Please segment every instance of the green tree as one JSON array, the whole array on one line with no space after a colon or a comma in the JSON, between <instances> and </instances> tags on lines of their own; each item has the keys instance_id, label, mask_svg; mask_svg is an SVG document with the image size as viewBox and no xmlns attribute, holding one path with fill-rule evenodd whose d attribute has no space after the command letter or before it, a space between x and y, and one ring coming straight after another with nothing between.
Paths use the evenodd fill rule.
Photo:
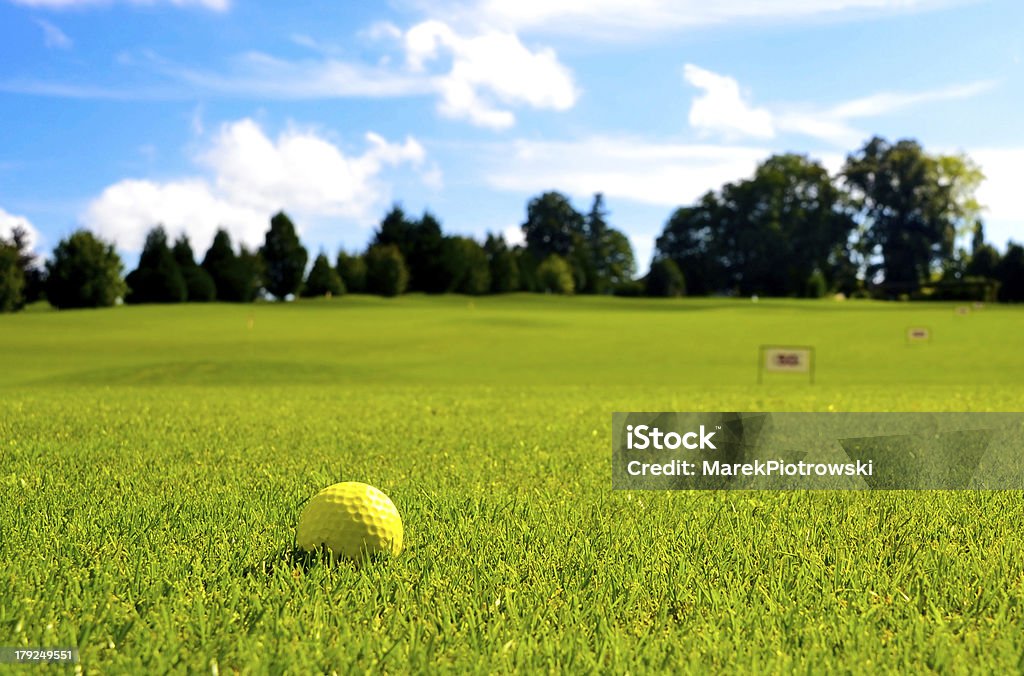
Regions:
<instances>
[{"instance_id":1,"label":"green tree","mask_svg":"<svg viewBox=\"0 0 1024 676\"><path fill-rule=\"evenodd\" d=\"M451 236L445 238L442 253L442 262L448 282L447 291L471 295L481 295L489 292L491 285L491 274L487 253L479 243L469 237Z\"/></svg>"},{"instance_id":2,"label":"green tree","mask_svg":"<svg viewBox=\"0 0 1024 676\"><path fill-rule=\"evenodd\" d=\"M674 261L668 258L656 258L652 263L649 271L645 279L645 290L647 295L657 297L678 297L686 294L686 287L684 275Z\"/></svg>"},{"instance_id":3,"label":"green tree","mask_svg":"<svg viewBox=\"0 0 1024 676\"><path fill-rule=\"evenodd\" d=\"M365 256L367 271L366 277L368 291L379 295L391 297L400 295L406 291L409 280L409 273L400 250L394 245L376 245L369 248Z\"/></svg>"},{"instance_id":4,"label":"green tree","mask_svg":"<svg viewBox=\"0 0 1024 676\"><path fill-rule=\"evenodd\" d=\"M237 261L229 233L223 229L219 229L216 233L210 247L207 251L201 264L202 269L206 271L214 282L216 299L222 301L239 301L232 284L232 278Z\"/></svg>"},{"instance_id":5,"label":"green tree","mask_svg":"<svg viewBox=\"0 0 1024 676\"><path fill-rule=\"evenodd\" d=\"M326 255L321 252L316 258L300 294L304 297L333 296L339 296L343 294L345 289L343 282L339 274L330 264Z\"/></svg>"},{"instance_id":6,"label":"green tree","mask_svg":"<svg viewBox=\"0 0 1024 676\"><path fill-rule=\"evenodd\" d=\"M522 226L527 248L541 262L553 253L564 259L571 255L574 247L574 236L584 235L584 217L573 208L567 197L557 192L547 192L529 201L527 208L527 217Z\"/></svg>"},{"instance_id":7,"label":"green tree","mask_svg":"<svg viewBox=\"0 0 1024 676\"><path fill-rule=\"evenodd\" d=\"M24 303L25 277L19 261L19 249L11 242L0 237L0 313L13 312L22 308Z\"/></svg>"},{"instance_id":8,"label":"green tree","mask_svg":"<svg viewBox=\"0 0 1024 676\"><path fill-rule=\"evenodd\" d=\"M585 219L584 253L580 260L584 268L585 293L607 294L617 287L631 281L636 272L635 259L631 245L625 234L609 226L607 219L608 214L602 193L596 193L590 210Z\"/></svg>"},{"instance_id":9,"label":"green tree","mask_svg":"<svg viewBox=\"0 0 1024 676\"><path fill-rule=\"evenodd\" d=\"M863 250L866 257L876 256L881 259L870 263L867 273L869 279L880 278L889 295L914 292L936 272L946 266L954 255L954 244L957 233L975 220L979 208L973 193L983 176L974 164L964 156L934 156L927 154L916 141L904 139L894 144L875 136L858 151L848 156L842 174L853 207L864 232Z\"/></svg>"},{"instance_id":10,"label":"green tree","mask_svg":"<svg viewBox=\"0 0 1024 676\"><path fill-rule=\"evenodd\" d=\"M280 300L297 293L302 283L308 258L308 253L299 240L293 223L284 212L278 212L271 220L270 227L265 236L265 242L259 252L264 264L265 286L268 292Z\"/></svg>"},{"instance_id":11,"label":"green tree","mask_svg":"<svg viewBox=\"0 0 1024 676\"><path fill-rule=\"evenodd\" d=\"M491 282L491 291L495 293L506 293L520 290L520 278L517 258L514 252L510 249L502 236L488 234L484 246L488 259Z\"/></svg>"},{"instance_id":12,"label":"green tree","mask_svg":"<svg viewBox=\"0 0 1024 676\"><path fill-rule=\"evenodd\" d=\"M176 241L172 249L172 255L180 270L186 286L186 299L191 302L209 302L215 298L216 290L213 280L209 273L196 263L193 251L187 235L183 233Z\"/></svg>"},{"instance_id":13,"label":"green tree","mask_svg":"<svg viewBox=\"0 0 1024 676\"><path fill-rule=\"evenodd\" d=\"M575 283L571 266L564 258L556 254L551 254L541 262L537 269L537 278L542 292L569 295L575 292Z\"/></svg>"},{"instance_id":14,"label":"green tree","mask_svg":"<svg viewBox=\"0 0 1024 676\"><path fill-rule=\"evenodd\" d=\"M996 278L1000 283L998 294L999 300L1006 302L1024 302L1024 247L1013 242L1009 242L1005 253L996 269Z\"/></svg>"},{"instance_id":15,"label":"green tree","mask_svg":"<svg viewBox=\"0 0 1024 676\"><path fill-rule=\"evenodd\" d=\"M828 290L827 282L824 275L821 271L816 269L810 275L806 283L804 295L808 298L821 299L827 294Z\"/></svg>"},{"instance_id":16,"label":"green tree","mask_svg":"<svg viewBox=\"0 0 1024 676\"><path fill-rule=\"evenodd\" d=\"M251 250L241 244L239 251L235 272L235 284L241 295L240 300L244 302L252 302L260 295L263 288L263 281L266 276L266 264L258 250Z\"/></svg>"},{"instance_id":17,"label":"green tree","mask_svg":"<svg viewBox=\"0 0 1024 676\"><path fill-rule=\"evenodd\" d=\"M997 250L990 244L985 241L984 228L983 224L979 221L975 225L974 235L972 239L972 253L964 271L966 276L980 277L995 279L1000 260L1000 256Z\"/></svg>"},{"instance_id":18,"label":"green tree","mask_svg":"<svg viewBox=\"0 0 1024 676\"><path fill-rule=\"evenodd\" d=\"M11 235L9 240L0 239L0 243L5 243L15 249L18 255L18 267L23 278L21 286L22 290L20 299L15 309L20 309L26 304L36 302L44 297L44 285L45 281L44 268L40 266L38 257L32 250L29 237L29 231L20 225L15 225L11 230Z\"/></svg>"},{"instance_id":19,"label":"green tree","mask_svg":"<svg viewBox=\"0 0 1024 676\"><path fill-rule=\"evenodd\" d=\"M139 260L137 268L127 275L125 281L128 287L128 292L124 302L133 304L146 303L181 303L187 298L187 287L182 273L168 245L166 232L162 226L157 226L148 233Z\"/></svg>"},{"instance_id":20,"label":"green tree","mask_svg":"<svg viewBox=\"0 0 1024 676\"><path fill-rule=\"evenodd\" d=\"M80 230L60 241L47 265L46 295L51 304L60 309L99 307L111 306L125 294L127 288L122 276L123 264L113 245L105 242L86 230Z\"/></svg>"},{"instance_id":21,"label":"green tree","mask_svg":"<svg viewBox=\"0 0 1024 676\"><path fill-rule=\"evenodd\" d=\"M353 293L362 293L366 291L366 263L364 257L359 254L349 254L342 250L338 255L336 268L346 290Z\"/></svg>"},{"instance_id":22,"label":"green tree","mask_svg":"<svg viewBox=\"0 0 1024 676\"><path fill-rule=\"evenodd\" d=\"M210 247L206 253L201 267L208 273L214 282L217 300L224 302L252 302L260 292L263 266L258 254L249 251L242 247L238 255L234 252L229 234L221 228L216 234Z\"/></svg>"},{"instance_id":23,"label":"green tree","mask_svg":"<svg viewBox=\"0 0 1024 676\"><path fill-rule=\"evenodd\" d=\"M408 218L400 206L396 204L385 216L375 234L370 246L392 245L398 248L409 271L409 290L431 293L444 293L451 284L442 260L443 256L444 237L441 225L435 216L429 212L424 212L421 218L414 220Z\"/></svg>"},{"instance_id":24,"label":"green tree","mask_svg":"<svg viewBox=\"0 0 1024 676\"><path fill-rule=\"evenodd\" d=\"M815 270L828 270L836 252L849 238L854 223L845 210L843 196L820 163L801 155L786 154L773 156L758 166L752 178L724 185L718 193L708 192L695 205L675 211L658 239L656 257L672 259L684 274L690 294L736 292L745 295L804 296L806 283Z\"/></svg>"},{"instance_id":25,"label":"green tree","mask_svg":"<svg viewBox=\"0 0 1024 676\"><path fill-rule=\"evenodd\" d=\"M721 232L729 226L718 196L713 192L708 192L693 206L679 208L672 213L656 243L655 258L672 260L688 282L688 290L691 295L706 295L727 290L729 286L729 261L723 254L725 238Z\"/></svg>"}]
</instances>

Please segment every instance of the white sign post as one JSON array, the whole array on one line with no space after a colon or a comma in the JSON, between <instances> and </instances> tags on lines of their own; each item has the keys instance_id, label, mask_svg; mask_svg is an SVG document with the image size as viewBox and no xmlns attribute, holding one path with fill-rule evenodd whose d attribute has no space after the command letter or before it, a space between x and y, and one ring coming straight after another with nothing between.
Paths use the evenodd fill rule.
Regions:
<instances>
[{"instance_id":1,"label":"white sign post","mask_svg":"<svg viewBox=\"0 0 1024 676\"><path fill-rule=\"evenodd\" d=\"M763 383L763 375L764 371L787 373L808 373L810 383L814 384L815 372L815 351L813 346L793 346L761 345L759 349L758 370L758 383Z\"/></svg>"}]
</instances>

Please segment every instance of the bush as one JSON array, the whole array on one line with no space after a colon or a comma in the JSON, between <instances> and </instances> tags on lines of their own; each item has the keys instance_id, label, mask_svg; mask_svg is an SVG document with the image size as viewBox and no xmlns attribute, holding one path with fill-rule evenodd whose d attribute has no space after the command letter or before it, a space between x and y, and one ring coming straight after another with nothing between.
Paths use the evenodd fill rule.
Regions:
<instances>
[{"instance_id":1,"label":"bush","mask_svg":"<svg viewBox=\"0 0 1024 676\"><path fill-rule=\"evenodd\" d=\"M60 309L112 306L126 291L126 285L121 276L123 265L113 246L101 240L86 230L79 230L58 244L47 266L46 294L51 304Z\"/></svg>"},{"instance_id":2,"label":"bush","mask_svg":"<svg viewBox=\"0 0 1024 676\"><path fill-rule=\"evenodd\" d=\"M645 279L645 289L648 296L661 297L677 297L685 295L686 288L684 276L675 262L667 258L659 258L652 262L650 270Z\"/></svg>"},{"instance_id":3,"label":"bush","mask_svg":"<svg viewBox=\"0 0 1024 676\"><path fill-rule=\"evenodd\" d=\"M557 254L551 254L537 267L537 278L541 292L569 295L573 294L575 290L575 282L572 268L566 260Z\"/></svg>"},{"instance_id":4,"label":"bush","mask_svg":"<svg viewBox=\"0 0 1024 676\"><path fill-rule=\"evenodd\" d=\"M805 285L805 297L817 299L823 298L827 293L828 289L826 280L824 275L821 271L816 269L810 275Z\"/></svg>"},{"instance_id":5,"label":"bush","mask_svg":"<svg viewBox=\"0 0 1024 676\"><path fill-rule=\"evenodd\" d=\"M366 276L368 292L389 297L398 296L406 291L409 281L409 272L401 253L396 245L375 245L368 250L365 257L367 271Z\"/></svg>"},{"instance_id":6,"label":"bush","mask_svg":"<svg viewBox=\"0 0 1024 676\"><path fill-rule=\"evenodd\" d=\"M642 280L631 280L618 283L613 287L612 291L613 295L623 297L642 297L645 293L645 286Z\"/></svg>"}]
</instances>

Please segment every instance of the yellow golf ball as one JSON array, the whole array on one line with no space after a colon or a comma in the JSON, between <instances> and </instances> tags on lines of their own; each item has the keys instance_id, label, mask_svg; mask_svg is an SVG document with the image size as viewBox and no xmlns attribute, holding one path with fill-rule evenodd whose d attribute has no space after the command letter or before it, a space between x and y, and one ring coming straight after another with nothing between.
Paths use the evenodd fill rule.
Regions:
<instances>
[{"instance_id":1,"label":"yellow golf ball","mask_svg":"<svg viewBox=\"0 0 1024 676\"><path fill-rule=\"evenodd\" d=\"M328 550L336 557L356 561L379 552L400 553L403 543L403 526L400 514L388 496L373 486L357 482L342 482L324 488L308 502L299 519L296 535L296 544L305 551Z\"/></svg>"}]
</instances>

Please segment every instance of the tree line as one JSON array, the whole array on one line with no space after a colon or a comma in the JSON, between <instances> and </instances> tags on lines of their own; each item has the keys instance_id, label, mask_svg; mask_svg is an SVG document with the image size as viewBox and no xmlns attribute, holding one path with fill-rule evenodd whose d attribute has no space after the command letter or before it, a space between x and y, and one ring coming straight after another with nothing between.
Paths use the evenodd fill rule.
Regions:
<instances>
[{"instance_id":1,"label":"tree line","mask_svg":"<svg viewBox=\"0 0 1024 676\"><path fill-rule=\"evenodd\" d=\"M1024 246L1011 242L1003 256L986 240L974 191L984 177L966 155L930 155L913 139L890 143L876 136L848 157L841 171L834 177L816 160L797 154L776 154L760 164L751 178L724 185L671 214L658 238L648 274L637 279L634 254L627 236L609 224L603 196L598 192L586 214L576 210L565 195L551 190L529 200L522 226L523 244L511 245L500 235L488 234L484 241L444 233L440 221L430 211L413 218L397 204L385 214L364 252L340 252L332 262L323 251L311 263L292 221L283 211L272 217L261 248L234 247L228 232L220 229L200 262L184 234L171 243L163 226L149 231L136 268L123 277L123 264L113 245L82 229L61 241L43 266L28 248L26 232L16 227L10 240L0 239L0 311L10 311L44 298L58 308L109 306L123 299L125 303L250 302L266 294L278 299L364 293L394 296L407 292L481 294L521 291L639 296L732 295L819 297L834 293L857 297L1023 301L1024 297ZM970 250L956 245L970 234Z\"/></svg>"}]
</instances>

